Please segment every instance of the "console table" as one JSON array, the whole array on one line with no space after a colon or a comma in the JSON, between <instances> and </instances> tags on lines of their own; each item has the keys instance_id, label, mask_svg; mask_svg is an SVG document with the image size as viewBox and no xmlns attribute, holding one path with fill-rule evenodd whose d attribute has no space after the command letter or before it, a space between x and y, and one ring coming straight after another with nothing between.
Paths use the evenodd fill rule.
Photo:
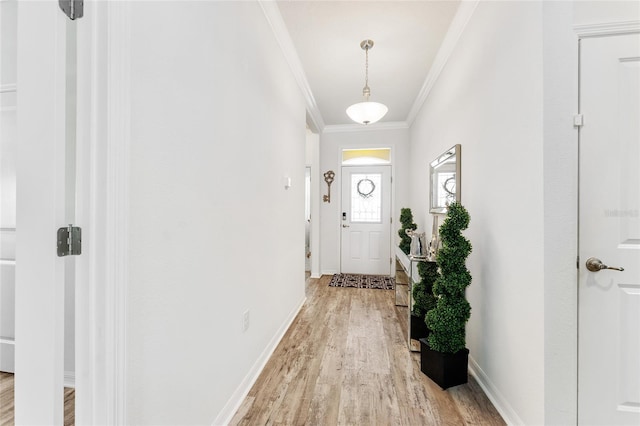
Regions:
<instances>
[{"instance_id":1,"label":"console table","mask_svg":"<svg viewBox=\"0 0 640 426\"><path fill-rule=\"evenodd\" d=\"M406 308L406 327L404 321L400 322L402 327L406 333L408 346L411 351L420 352L420 342L411 338L411 313L413 306L412 288L414 283L421 279L418 273L417 267L417 263L426 261L426 258L422 257L409 256L396 247L395 289L395 304L399 312L402 308Z\"/></svg>"}]
</instances>

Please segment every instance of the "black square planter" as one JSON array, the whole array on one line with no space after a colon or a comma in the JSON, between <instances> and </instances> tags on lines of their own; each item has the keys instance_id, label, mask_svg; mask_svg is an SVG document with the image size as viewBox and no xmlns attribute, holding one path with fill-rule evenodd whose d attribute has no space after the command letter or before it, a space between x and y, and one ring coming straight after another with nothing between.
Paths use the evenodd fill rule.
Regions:
<instances>
[{"instance_id":1,"label":"black square planter","mask_svg":"<svg viewBox=\"0 0 640 426\"><path fill-rule=\"evenodd\" d=\"M410 334L411 339L417 340L428 337L430 331L427 326L424 320L424 317L414 316L412 313L410 317L411 322L410 327L411 325Z\"/></svg>"},{"instance_id":2,"label":"black square planter","mask_svg":"<svg viewBox=\"0 0 640 426\"><path fill-rule=\"evenodd\" d=\"M421 349L421 371L442 388L442 390L468 382L468 358L469 350L465 348L453 354L439 352L431 350L426 339L420 339Z\"/></svg>"}]
</instances>

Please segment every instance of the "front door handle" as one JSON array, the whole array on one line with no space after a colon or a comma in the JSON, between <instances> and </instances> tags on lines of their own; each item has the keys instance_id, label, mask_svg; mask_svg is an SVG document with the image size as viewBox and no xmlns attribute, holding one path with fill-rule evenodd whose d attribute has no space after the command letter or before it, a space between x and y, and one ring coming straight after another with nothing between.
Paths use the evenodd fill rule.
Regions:
<instances>
[{"instance_id":1,"label":"front door handle","mask_svg":"<svg viewBox=\"0 0 640 426\"><path fill-rule=\"evenodd\" d=\"M608 269L620 271L624 271L624 268L620 267L613 267L605 265L602 261L594 257L591 257L587 259L586 264L587 269L592 272L597 272L604 269Z\"/></svg>"},{"instance_id":2,"label":"front door handle","mask_svg":"<svg viewBox=\"0 0 640 426\"><path fill-rule=\"evenodd\" d=\"M343 224L342 226L343 228L347 228L351 226Z\"/></svg>"}]
</instances>

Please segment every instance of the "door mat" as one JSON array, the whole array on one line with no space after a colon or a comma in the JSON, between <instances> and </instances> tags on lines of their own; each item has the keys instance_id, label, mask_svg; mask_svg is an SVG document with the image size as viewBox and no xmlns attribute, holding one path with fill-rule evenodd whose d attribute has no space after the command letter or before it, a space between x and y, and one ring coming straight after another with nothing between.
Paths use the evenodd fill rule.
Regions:
<instances>
[{"instance_id":1,"label":"door mat","mask_svg":"<svg viewBox=\"0 0 640 426\"><path fill-rule=\"evenodd\" d=\"M395 279L389 276L375 275L347 274L334 274L328 286L337 287L368 288L378 289L393 290L395 285Z\"/></svg>"}]
</instances>

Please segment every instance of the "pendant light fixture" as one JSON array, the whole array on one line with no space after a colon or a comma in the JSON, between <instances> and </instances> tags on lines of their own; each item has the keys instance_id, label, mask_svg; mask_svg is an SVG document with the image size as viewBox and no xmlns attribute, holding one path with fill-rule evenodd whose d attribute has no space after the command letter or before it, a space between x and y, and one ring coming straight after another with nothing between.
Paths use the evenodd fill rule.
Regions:
<instances>
[{"instance_id":1,"label":"pendant light fixture","mask_svg":"<svg viewBox=\"0 0 640 426\"><path fill-rule=\"evenodd\" d=\"M361 42L360 46L365 52L366 59L365 72L365 85L363 89L363 93L364 101L352 105L346 109L347 115L354 121L358 123L367 125L378 121L384 117L388 110L387 106L381 103L369 101L371 91L368 85L368 51L373 47L374 42L368 39Z\"/></svg>"}]
</instances>

